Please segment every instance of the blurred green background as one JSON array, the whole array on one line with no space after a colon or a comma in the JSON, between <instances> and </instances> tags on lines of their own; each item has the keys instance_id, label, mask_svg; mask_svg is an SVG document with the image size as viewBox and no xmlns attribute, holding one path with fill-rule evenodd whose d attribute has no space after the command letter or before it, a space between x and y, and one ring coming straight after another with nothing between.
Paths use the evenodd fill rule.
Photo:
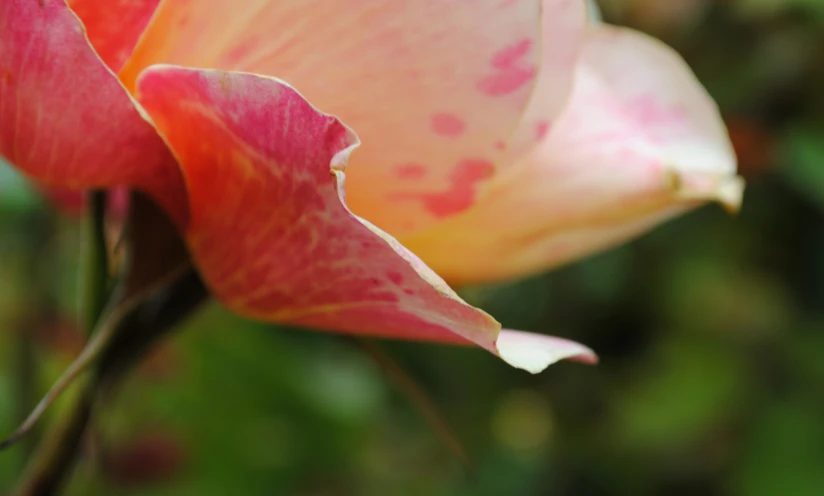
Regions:
<instances>
[{"instance_id":1,"label":"blurred green background","mask_svg":"<svg viewBox=\"0 0 824 496\"><path fill-rule=\"evenodd\" d=\"M74 495L294 495L301 496L670 495L820 496L824 488L824 0L602 0L605 20L654 33L682 53L723 109L749 186L742 211L733 219L711 205L668 224L629 245L539 277L504 286L465 289L462 294L510 327L568 336L592 346L602 357L598 368L564 362L535 377L513 369L481 350L382 341L381 345L433 397L467 449L474 469L466 470L408 399L361 349L341 337L248 323L212 305L143 364L100 420L70 491ZM81 242L77 220L58 215L4 165L0 175L0 432L10 432L21 415L80 350L83 338L76 328L77 260ZM0 494L5 494L19 470L27 445L0 454Z\"/></svg>"}]
</instances>

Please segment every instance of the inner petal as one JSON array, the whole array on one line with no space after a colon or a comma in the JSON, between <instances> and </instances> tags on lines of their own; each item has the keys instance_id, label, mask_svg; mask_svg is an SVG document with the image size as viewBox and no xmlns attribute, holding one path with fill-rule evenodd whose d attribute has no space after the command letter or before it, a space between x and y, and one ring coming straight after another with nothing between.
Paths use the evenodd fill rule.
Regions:
<instances>
[{"instance_id":1,"label":"inner petal","mask_svg":"<svg viewBox=\"0 0 824 496\"><path fill-rule=\"evenodd\" d=\"M205 1L168 0L163 2L134 54L120 76L130 89L140 71L154 62L274 75L294 85L311 101L354 126L364 143L354 160L347 187L351 209L394 235L419 229L470 207L478 199L479 187L493 175L506 152L495 144L508 140L528 102L542 60L541 5L540 0L436 0L360 2L337 0L276 1L272 0ZM420 171L413 176L408 173L410 163Z\"/></svg>"}]
</instances>

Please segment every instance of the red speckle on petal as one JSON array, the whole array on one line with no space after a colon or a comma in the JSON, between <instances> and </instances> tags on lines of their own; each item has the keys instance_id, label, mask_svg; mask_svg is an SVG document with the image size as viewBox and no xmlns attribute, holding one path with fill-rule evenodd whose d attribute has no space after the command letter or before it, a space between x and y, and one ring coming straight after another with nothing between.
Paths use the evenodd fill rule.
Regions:
<instances>
[{"instance_id":1,"label":"red speckle on petal","mask_svg":"<svg viewBox=\"0 0 824 496\"><path fill-rule=\"evenodd\" d=\"M427 168L423 165L418 163L408 163L397 166L395 170L397 177L404 179L414 180L424 178L427 172Z\"/></svg>"},{"instance_id":2,"label":"red speckle on petal","mask_svg":"<svg viewBox=\"0 0 824 496\"><path fill-rule=\"evenodd\" d=\"M549 131L551 126L550 122L546 121L540 121L536 124L535 131L536 140L540 141L546 136Z\"/></svg>"},{"instance_id":3,"label":"red speckle on petal","mask_svg":"<svg viewBox=\"0 0 824 496\"><path fill-rule=\"evenodd\" d=\"M469 182L474 183L482 180L491 178L494 173L494 166L489 160L473 158L464 160L459 163L451 176L452 182L461 183Z\"/></svg>"},{"instance_id":4,"label":"red speckle on petal","mask_svg":"<svg viewBox=\"0 0 824 496\"><path fill-rule=\"evenodd\" d=\"M422 202L425 209L438 218L444 218L459 213L472 205L475 199L477 183L490 178L494 173L494 165L486 159L470 158L462 161L457 164L450 177L451 187L446 191L438 193L415 195L401 195L396 197L400 199L416 198Z\"/></svg>"},{"instance_id":5,"label":"red speckle on petal","mask_svg":"<svg viewBox=\"0 0 824 496\"><path fill-rule=\"evenodd\" d=\"M459 213L472 205L475 199L477 184L492 177L495 171L494 165L491 161L481 158L469 158L458 162L449 177L450 186L448 190L437 193L402 193L390 195L390 199L400 201L416 200L422 203L424 208L437 218L443 218Z\"/></svg>"},{"instance_id":6,"label":"red speckle on petal","mask_svg":"<svg viewBox=\"0 0 824 496\"><path fill-rule=\"evenodd\" d=\"M464 121L455 115L450 113L438 113L431 116L431 127L434 132L439 135L449 137L455 137L461 135L464 131L466 127Z\"/></svg>"},{"instance_id":7,"label":"red speckle on petal","mask_svg":"<svg viewBox=\"0 0 824 496\"><path fill-rule=\"evenodd\" d=\"M504 48L494 54L491 63L492 67L499 69L506 69L512 67L523 57L529 53L533 44L533 40L527 38Z\"/></svg>"},{"instance_id":8,"label":"red speckle on petal","mask_svg":"<svg viewBox=\"0 0 824 496\"><path fill-rule=\"evenodd\" d=\"M506 145L504 141L500 141L500 140L496 142L495 141L494 148L498 150L504 150L506 147Z\"/></svg>"},{"instance_id":9,"label":"red speckle on petal","mask_svg":"<svg viewBox=\"0 0 824 496\"><path fill-rule=\"evenodd\" d=\"M399 272L392 271L387 273L387 276L391 282L397 285L400 285L403 281L403 277L401 273Z\"/></svg>"},{"instance_id":10,"label":"red speckle on petal","mask_svg":"<svg viewBox=\"0 0 824 496\"><path fill-rule=\"evenodd\" d=\"M489 96L495 97L504 96L515 92L534 79L536 72L535 68L525 69L514 68L511 70L491 75L484 78L478 82L477 87L481 92Z\"/></svg>"},{"instance_id":11,"label":"red speckle on petal","mask_svg":"<svg viewBox=\"0 0 824 496\"><path fill-rule=\"evenodd\" d=\"M526 63L522 60L531 50L534 43L532 39L523 39L496 52L490 62L494 72L478 81L477 89L488 96L497 97L508 95L520 89L534 79L538 72L534 65Z\"/></svg>"}]
</instances>

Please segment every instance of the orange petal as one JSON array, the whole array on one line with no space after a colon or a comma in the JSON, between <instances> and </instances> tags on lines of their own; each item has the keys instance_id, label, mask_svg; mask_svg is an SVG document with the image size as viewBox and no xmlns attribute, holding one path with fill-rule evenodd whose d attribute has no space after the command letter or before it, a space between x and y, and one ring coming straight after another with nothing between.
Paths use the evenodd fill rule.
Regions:
<instances>
[{"instance_id":1,"label":"orange petal","mask_svg":"<svg viewBox=\"0 0 824 496\"><path fill-rule=\"evenodd\" d=\"M181 174L169 149L114 75L101 61L84 37L82 25L63 0L4 0L0 5L0 153L13 165L45 186L75 189L101 188L124 184L146 190L182 225L186 220L185 188Z\"/></svg>"},{"instance_id":2,"label":"orange petal","mask_svg":"<svg viewBox=\"0 0 824 496\"><path fill-rule=\"evenodd\" d=\"M153 65L137 81L138 98L158 124L176 152L190 188L191 220L186 236L197 265L214 295L231 309L259 319L364 335L461 343L471 341L495 353L500 325L485 313L464 303L440 278L389 235L351 213L343 202L344 170L350 151L358 145L357 136L337 119L314 109L295 90L276 79L247 74ZM541 361L521 351L521 340L507 340L502 355L512 364L536 371L558 359L572 356L591 359L591 351L564 341L545 341L556 353L543 353Z\"/></svg>"},{"instance_id":3,"label":"orange petal","mask_svg":"<svg viewBox=\"0 0 824 496\"><path fill-rule=\"evenodd\" d=\"M68 4L83 23L90 42L106 65L114 71L119 71L133 50L141 34L148 24L160 0L68 0Z\"/></svg>"},{"instance_id":4,"label":"orange petal","mask_svg":"<svg viewBox=\"0 0 824 496\"><path fill-rule=\"evenodd\" d=\"M476 201L478 186L490 179L506 154L504 148L528 103L542 63L548 65L541 78L557 82L554 91L541 92L547 109L559 109L566 93L583 18L574 20L574 10L581 8L581 0L486 0L464 1L432 0L364 2L336 0L268 1L264 0L206 1L167 0L162 4L121 77L130 86L143 68L155 62L274 75L297 87L311 101L345 120L357 130L365 143L354 158L347 186L351 209L394 234L413 231L469 208ZM542 4L545 11L543 33L540 20Z\"/></svg>"},{"instance_id":5,"label":"orange petal","mask_svg":"<svg viewBox=\"0 0 824 496\"><path fill-rule=\"evenodd\" d=\"M741 201L743 182L735 173L736 160L716 105L677 54L654 39L629 30L600 26L590 32L578 68L575 89L568 107L555 125L547 129L545 139L528 159L496 179L477 207L414 237L402 238L403 243L452 283L473 283L513 278L565 263L626 241L671 217L713 199L734 211Z\"/></svg>"}]
</instances>

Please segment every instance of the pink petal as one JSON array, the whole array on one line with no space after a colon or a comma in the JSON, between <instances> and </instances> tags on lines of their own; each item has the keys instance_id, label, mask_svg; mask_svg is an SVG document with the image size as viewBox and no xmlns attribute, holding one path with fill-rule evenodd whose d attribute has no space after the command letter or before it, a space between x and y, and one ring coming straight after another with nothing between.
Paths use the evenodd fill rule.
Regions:
<instances>
[{"instance_id":1,"label":"pink petal","mask_svg":"<svg viewBox=\"0 0 824 496\"><path fill-rule=\"evenodd\" d=\"M40 188L41 193L48 201L59 209L62 213L73 217L82 215L86 210L86 193L81 190L62 188Z\"/></svg>"},{"instance_id":2,"label":"pink petal","mask_svg":"<svg viewBox=\"0 0 824 496\"><path fill-rule=\"evenodd\" d=\"M583 17L576 25L567 13L555 15L562 4L580 6L581 0L544 0L544 34L540 26L542 2L538 0L431 0L364 2L337 0L269 1L206 1L166 0L120 76L130 86L142 69L153 62L259 73L283 78L320 106L345 120L358 130L365 143L354 158L347 191L352 209L394 234L414 231L467 209L477 201L481 186L493 176L507 152L495 143L508 141L529 101L542 61L549 67L539 78L557 82L556 94L544 94L547 111L559 108L571 75L571 54L577 51L576 33L583 27Z\"/></svg>"},{"instance_id":3,"label":"pink petal","mask_svg":"<svg viewBox=\"0 0 824 496\"><path fill-rule=\"evenodd\" d=\"M90 43L107 66L114 71L119 71L133 50L141 34L148 24L160 0L68 0L68 4L83 23Z\"/></svg>"},{"instance_id":4,"label":"pink petal","mask_svg":"<svg viewBox=\"0 0 824 496\"><path fill-rule=\"evenodd\" d=\"M744 182L735 175L736 160L716 106L681 59L673 51L649 37L623 29L600 26L590 33L577 73L576 86L569 106L558 122L546 130L546 137L531 157L493 182L484 200L472 210L416 236L401 241L453 284L507 279L556 266L629 240L667 219L712 199L734 211L740 203Z\"/></svg>"},{"instance_id":5,"label":"pink petal","mask_svg":"<svg viewBox=\"0 0 824 496\"><path fill-rule=\"evenodd\" d=\"M583 45L587 15L587 3L579 0L544 0L541 20L544 35L541 50L541 68L536 85L526 111L522 116L518 127L506 144L510 165L514 164L522 157L521 153L531 151L541 139L559 115L566 104L572 89L576 63Z\"/></svg>"},{"instance_id":6,"label":"pink petal","mask_svg":"<svg viewBox=\"0 0 824 496\"><path fill-rule=\"evenodd\" d=\"M343 201L344 171L350 152L359 144L356 135L338 120L311 107L295 90L278 80L256 75L153 65L137 80L138 98L158 124L176 152L190 188L191 220L186 234L192 254L213 294L232 310L259 319L364 335L461 343L471 341L495 353L500 325L485 313L464 303L439 277L391 237L349 211ZM515 366L521 366L518 343L507 341L506 355ZM525 364L535 369L534 356Z\"/></svg>"},{"instance_id":7,"label":"pink petal","mask_svg":"<svg viewBox=\"0 0 824 496\"><path fill-rule=\"evenodd\" d=\"M9 162L45 186L74 189L100 188L126 184L145 190L161 203L182 226L186 220L185 187L179 170L171 153L150 122L145 118L117 79L99 59L84 36L82 25L62 0L4 0L0 5L0 140L0 152Z\"/></svg>"},{"instance_id":8,"label":"pink petal","mask_svg":"<svg viewBox=\"0 0 824 496\"><path fill-rule=\"evenodd\" d=\"M725 127L715 104L677 53L653 38L628 29L603 26L593 30L587 40L579 73L579 105L566 116L569 135L621 143L622 149L632 153L642 160L645 156L661 162L662 168L679 176L699 178L703 175L733 179L736 169L736 158ZM708 194L706 199L720 199L735 209L740 198L716 198ZM625 126L623 135L610 135L621 125Z\"/></svg>"},{"instance_id":9,"label":"pink petal","mask_svg":"<svg viewBox=\"0 0 824 496\"><path fill-rule=\"evenodd\" d=\"M74 217L82 215L86 212L88 192L82 190L62 188L40 188L41 194L64 214ZM120 187L108 191L106 211L108 218L119 221L124 220L128 210L129 200L129 189Z\"/></svg>"}]
</instances>

